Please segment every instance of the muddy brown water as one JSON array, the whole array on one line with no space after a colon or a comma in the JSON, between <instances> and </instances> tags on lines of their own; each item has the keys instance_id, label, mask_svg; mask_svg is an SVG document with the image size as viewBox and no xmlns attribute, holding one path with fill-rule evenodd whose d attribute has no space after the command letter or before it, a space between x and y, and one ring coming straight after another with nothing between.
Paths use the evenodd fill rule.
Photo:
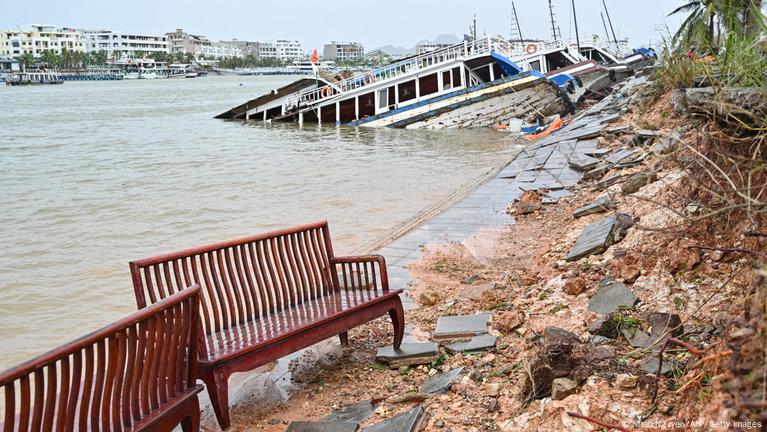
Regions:
<instances>
[{"instance_id":1,"label":"muddy brown water","mask_svg":"<svg viewBox=\"0 0 767 432\"><path fill-rule=\"evenodd\" d=\"M274 125L220 121L212 117L259 94L290 81L291 77L211 77L194 79L99 82L68 82L61 86L0 88L0 248L0 370L108 323L136 309L126 262L144 256L316 220L329 219L338 254L353 251L509 158L519 146L505 134L497 131L417 131Z\"/></svg>"}]
</instances>

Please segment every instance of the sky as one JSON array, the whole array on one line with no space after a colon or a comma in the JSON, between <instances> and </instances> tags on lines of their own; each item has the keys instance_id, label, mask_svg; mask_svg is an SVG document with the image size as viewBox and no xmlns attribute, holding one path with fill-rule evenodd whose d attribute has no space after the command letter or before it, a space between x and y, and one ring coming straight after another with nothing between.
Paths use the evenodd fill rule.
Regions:
<instances>
[{"instance_id":1,"label":"sky","mask_svg":"<svg viewBox=\"0 0 767 432\"><path fill-rule=\"evenodd\" d=\"M371 1L349 0L320 1L312 0L229 0L222 2L194 0L132 0L124 3L99 0L34 0L36 1L6 1L0 15L0 28L14 28L35 23L87 29L105 29L132 33L163 34L178 28L216 40L250 40L299 39L307 52L332 40L359 41L369 50L386 45L411 48L420 40L431 40L442 34L464 35L476 13L479 35L510 35L511 0L387 0ZM629 38L634 46L646 45L652 40L659 40L661 31L667 27L675 29L680 19L666 17L682 0L606 0L617 36ZM547 0L515 0L524 38L551 38ZM587 38L594 34L605 36L600 14L602 0L575 0L581 38ZM554 6L563 38L575 37L570 0L555 0Z\"/></svg>"}]
</instances>

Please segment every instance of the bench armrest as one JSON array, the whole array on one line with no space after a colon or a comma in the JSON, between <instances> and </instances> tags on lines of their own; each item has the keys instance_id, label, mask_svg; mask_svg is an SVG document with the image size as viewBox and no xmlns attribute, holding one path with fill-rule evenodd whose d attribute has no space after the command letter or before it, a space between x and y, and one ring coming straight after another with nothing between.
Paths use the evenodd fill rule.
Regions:
<instances>
[{"instance_id":1,"label":"bench armrest","mask_svg":"<svg viewBox=\"0 0 767 432\"><path fill-rule=\"evenodd\" d=\"M354 290L379 289L384 292L389 292L388 276L385 258L380 255L365 255L359 256L335 257L331 258L331 262L333 282L336 289Z\"/></svg>"}]
</instances>

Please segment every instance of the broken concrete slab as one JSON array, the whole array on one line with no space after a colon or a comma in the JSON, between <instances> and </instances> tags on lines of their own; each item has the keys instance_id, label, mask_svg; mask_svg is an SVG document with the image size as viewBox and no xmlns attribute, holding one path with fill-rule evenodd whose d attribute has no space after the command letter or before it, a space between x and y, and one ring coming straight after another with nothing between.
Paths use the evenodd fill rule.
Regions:
<instances>
[{"instance_id":1,"label":"broken concrete slab","mask_svg":"<svg viewBox=\"0 0 767 432\"><path fill-rule=\"evenodd\" d=\"M402 343L400 349L396 350L391 346L379 348L376 354L376 360L380 362L388 364L391 368L398 368L402 366L406 366L429 363L435 360L440 356L438 343L428 342L422 343Z\"/></svg>"},{"instance_id":2,"label":"broken concrete slab","mask_svg":"<svg viewBox=\"0 0 767 432\"><path fill-rule=\"evenodd\" d=\"M298 421L292 421L288 427L287 432L356 432L360 430L359 423L339 422Z\"/></svg>"},{"instance_id":3,"label":"broken concrete slab","mask_svg":"<svg viewBox=\"0 0 767 432\"><path fill-rule=\"evenodd\" d=\"M376 407L370 400L351 405L343 408L330 414L322 419L322 422L336 422L359 423L363 422L375 411Z\"/></svg>"},{"instance_id":4,"label":"broken concrete slab","mask_svg":"<svg viewBox=\"0 0 767 432\"><path fill-rule=\"evenodd\" d=\"M594 296L589 300L588 310L602 314L610 314L616 312L621 308L632 308L639 301L632 290L622 283L615 282L600 288Z\"/></svg>"},{"instance_id":5,"label":"broken concrete slab","mask_svg":"<svg viewBox=\"0 0 767 432\"><path fill-rule=\"evenodd\" d=\"M478 335L487 333L491 314L485 313L480 314L459 316L443 316L438 319L433 335L433 340L440 341L473 337Z\"/></svg>"},{"instance_id":6,"label":"broken concrete slab","mask_svg":"<svg viewBox=\"0 0 767 432\"><path fill-rule=\"evenodd\" d=\"M629 130L630 129L630 125L626 124L627 125L623 125L611 128L606 129L605 132L609 134L617 134L625 132Z\"/></svg>"},{"instance_id":7,"label":"broken concrete slab","mask_svg":"<svg viewBox=\"0 0 767 432\"><path fill-rule=\"evenodd\" d=\"M631 158L635 158L642 153L632 150L622 149L617 152L606 157L604 161L614 164L618 164L623 162Z\"/></svg>"},{"instance_id":8,"label":"broken concrete slab","mask_svg":"<svg viewBox=\"0 0 767 432\"><path fill-rule=\"evenodd\" d=\"M584 180L588 180L600 178L606 174L611 170L614 164L607 162L603 162L593 169L585 173L582 178Z\"/></svg>"},{"instance_id":9,"label":"broken concrete slab","mask_svg":"<svg viewBox=\"0 0 767 432\"><path fill-rule=\"evenodd\" d=\"M604 190L620 182L623 178L622 174L619 173L606 178L593 186L594 190Z\"/></svg>"},{"instance_id":10,"label":"broken concrete slab","mask_svg":"<svg viewBox=\"0 0 767 432\"><path fill-rule=\"evenodd\" d=\"M415 408L404 413L364 429L363 432L415 432L420 429L426 417L426 410L420 405Z\"/></svg>"},{"instance_id":11,"label":"broken concrete slab","mask_svg":"<svg viewBox=\"0 0 767 432\"><path fill-rule=\"evenodd\" d=\"M583 172L587 172L595 168L600 164L600 160L583 154L574 154L568 161L569 166L579 171Z\"/></svg>"},{"instance_id":12,"label":"broken concrete slab","mask_svg":"<svg viewBox=\"0 0 767 432\"><path fill-rule=\"evenodd\" d=\"M614 209L617 205L612 194L606 194L597 198L594 203L585 206L577 209L574 211L573 216L577 219L589 215L593 214L602 213Z\"/></svg>"},{"instance_id":13,"label":"broken concrete slab","mask_svg":"<svg viewBox=\"0 0 767 432\"><path fill-rule=\"evenodd\" d=\"M439 394L444 393L449 390L459 375L463 372L464 368L460 367L431 377L420 387L420 393L429 394Z\"/></svg>"},{"instance_id":14,"label":"broken concrete slab","mask_svg":"<svg viewBox=\"0 0 767 432\"><path fill-rule=\"evenodd\" d=\"M488 334L476 336L468 341L464 342L458 342L450 344L445 347L449 351L454 353L459 352L476 352L489 350L495 348L497 341L497 337Z\"/></svg>"},{"instance_id":15,"label":"broken concrete slab","mask_svg":"<svg viewBox=\"0 0 767 432\"><path fill-rule=\"evenodd\" d=\"M588 225L581 234L575 244L566 257L566 261L576 261L594 254L602 253L613 244L616 221L615 217L611 216Z\"/></svg>"}]
</instances>

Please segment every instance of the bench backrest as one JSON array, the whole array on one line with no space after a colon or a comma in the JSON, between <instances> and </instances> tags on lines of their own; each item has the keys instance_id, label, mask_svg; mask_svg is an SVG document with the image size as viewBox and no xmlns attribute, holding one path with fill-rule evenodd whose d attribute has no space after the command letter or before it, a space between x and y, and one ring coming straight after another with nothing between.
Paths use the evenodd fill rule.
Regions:
<instances>
[{"instance_id":1,"label":"bench backrest","mask_svg":"<svg viewBox=\"0 0 767 432\"><path fill-rule=\"evenodd\" d=\"M201 302L201 320L205 333L209 334L248 323L254 320L328 294L334 287L330 264L333 254L327 222L323 221L315 223L195 248L131 262L130 266L138 307L143 308L192 283L202 286Z\"/></svg>"},{"instance_id":2,"label":"bench backrest","mask_svg":"<svg viewBox=\"0 0 767 432\"><path fill-rule=\"evenodd\" d=\"M134 430L154 420L177 400L189 394L196 386L196 366L198 333L199 287L195 286L113 324L0 374L0 419L3 431L74 431L113 431Z\"/></svg>"}]
</instances>

